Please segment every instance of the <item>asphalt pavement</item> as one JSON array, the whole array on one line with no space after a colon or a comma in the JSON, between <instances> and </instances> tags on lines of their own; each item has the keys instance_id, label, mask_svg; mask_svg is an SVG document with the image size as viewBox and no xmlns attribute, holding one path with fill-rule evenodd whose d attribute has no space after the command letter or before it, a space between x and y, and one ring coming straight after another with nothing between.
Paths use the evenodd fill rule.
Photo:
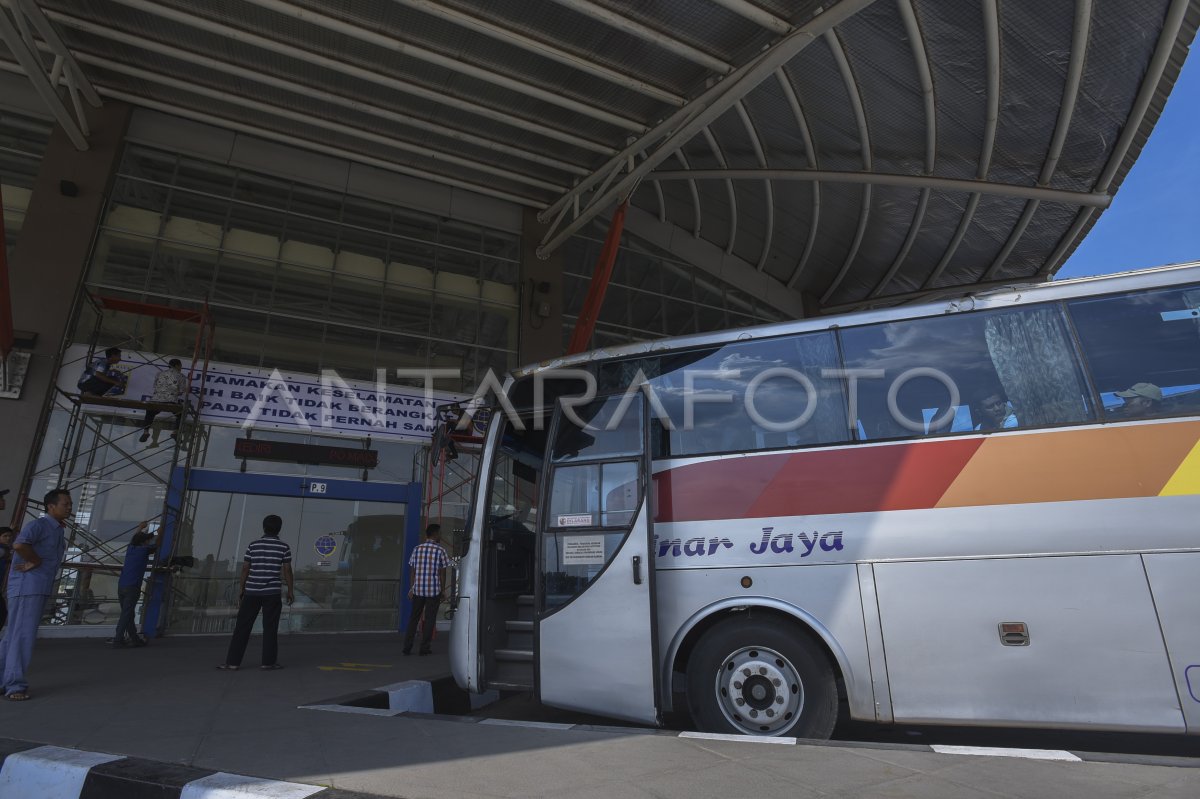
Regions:
<instances>
[{"instance_id":1,"label":"asphalt pavement","mask_svg":"<svg viewBox=\"0 0 1200 799\"><path fill-rule=\"evenodd\" d=\"M409 680L435 680L449 673L444 655L402 657L398 635L291 635L280 640L283 670L264 672L254 667L258 641L253 639L244 669L234 673L218 671L227 641L223 638L171 637L137 650L111 650L97 640L39 640L30 672L32 701L0 704L0 737L393 797L654 797L664 799L769 795L796 797L1140 797L1200 797L1200 760L1132 755L1046 759L1029 752L950 754L924 744L855 741L826 743L697 737L640 728L503 718L503 703L482 716L393 715L390 711L330 712L300 706Z\"/></svg>"}]
</instances>

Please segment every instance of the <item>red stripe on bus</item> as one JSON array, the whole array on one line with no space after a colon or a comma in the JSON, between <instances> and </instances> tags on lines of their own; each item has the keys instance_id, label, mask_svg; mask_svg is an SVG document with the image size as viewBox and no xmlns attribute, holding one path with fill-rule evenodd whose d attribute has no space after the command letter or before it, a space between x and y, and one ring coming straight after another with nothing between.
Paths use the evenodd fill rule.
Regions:
<instances>
[{"instance_id":1,"label":"red stripe on bus","mask_svg":"<svg viewBox=\"0 0 1200 799\"><path fill-rule=\"evenodd\" d=\"M983 439L973 438L872 447L729 458L680 467L655 474L656 522L671 522L902 510L934 507L980 446Z\"/></svg>"}]
</instances>

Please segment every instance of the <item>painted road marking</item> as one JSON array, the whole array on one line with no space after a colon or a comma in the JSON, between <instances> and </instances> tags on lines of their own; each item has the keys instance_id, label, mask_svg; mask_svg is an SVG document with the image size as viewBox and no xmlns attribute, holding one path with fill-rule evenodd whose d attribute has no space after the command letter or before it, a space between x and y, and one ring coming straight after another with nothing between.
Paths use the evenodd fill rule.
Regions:
<instances>
[{"instance_id":1,"label":"painted road marking","mask_svg":"<svg viewBox=\"0 0 1200 799\"><path fill-rule=\"evenodd\" d=\"M318 669L324 671L344 671L369 672L378 669L392 668L392 664L369 664L361 663L343 662L336 666L318 666Z\"/></svg>"},{"instance_id":2,"label":"painted road marking","mask_svg":"<svg viewBox=\"0 0 1200 799\"><path fill-rule=\"evenodd\" d=\"M741 743L757 743L791 745L795 745L798 739L794 737L774 737L711 733L688 731L679 732L678 737L703 740L726 741Z\"/></svg>"},{"instance_id":3,"label":"painted road marking","mask_svg":"<svg viewBox=\"0 0 1200 799\"><path fill-rule=\"evenodd\" d=\"M930 745L933 751L944 754L951 754L1002 757L1010 757L1039 760L1082 762L1082 759L1064 750L1025 749L1011 748L937 745Z\"/></svg>"}]
</instances>

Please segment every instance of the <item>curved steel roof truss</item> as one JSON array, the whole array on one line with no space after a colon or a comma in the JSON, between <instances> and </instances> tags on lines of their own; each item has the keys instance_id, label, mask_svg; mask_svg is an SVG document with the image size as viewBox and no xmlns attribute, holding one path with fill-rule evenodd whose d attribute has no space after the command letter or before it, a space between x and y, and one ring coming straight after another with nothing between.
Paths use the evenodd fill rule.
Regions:
<instances>
[{"instance_id":1,"label":"curved steel roof truss","mask_svg":"<svg viewBox=\"0 0 1200 799\"><path fill-rule=\"evenodd\" d=\"M627 228L786 313L795 313L803 294L818 311L910 301L924 294L1050 276L1111 200L1161 111L1200 20L1200 0L1072 0L1043 4L925 0L805 0L767 5L756 0L531 0L518 4L489 4L468 0L248 0L242 3L198 4L188 0L10 0L0 69L26 73L79 146L87 146L81 103L107 97L535 208L549 228L538 250L544 255L630 197ZM786 191L786 182L808 182L809 191Z\"/></svg>"}]
</instances>

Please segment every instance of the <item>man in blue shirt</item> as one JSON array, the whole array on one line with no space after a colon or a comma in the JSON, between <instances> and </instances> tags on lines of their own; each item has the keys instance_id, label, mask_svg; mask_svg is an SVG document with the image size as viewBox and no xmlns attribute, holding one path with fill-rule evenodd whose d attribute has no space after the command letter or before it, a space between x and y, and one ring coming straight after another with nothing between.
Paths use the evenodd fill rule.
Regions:
<instances>
[{"instance_id":1,"label":"man in blue shirt","mask_svg":"<svg viewBox=\"0 0 1200 799\"><path fill-rule=\"evenodd\" d=\"M115 393L123 393L126 377L123 373L116 370L116 365L121 361L122 351L116 347L109 347L102 356L98 356L89 362L79 380L77 386L82 395L103 396L117 389Z\"/></svg>"},{"instance_id":2,"label":"man in blue shirt","mask_svg":"<svg viewBox=\"0 0 1200 799\"><path fill-rule=\"evenodd\" d=\"M125 558L118 582L118 595L121 611L113 641L113 647L120 648L130 646L139 647L145 645L145 641L137 632L135 620L135 609L140 595L143 578L149 559L155 550L155 536L147 531L147 522L142 522L127 547Z\"/></svg>"},{"instance_id":3,"label":"man in blue shirt","mask_svg":"<svg viewBox=\"0 0 1200 799\"><path fill-rule=\"evenodd\" d=\"M73 512L72 498L66 489L53 489L44 496L45 515L26 524L14 542L14 553L8 581L8 622L0 643L0 683L8 701L23 701L30 698L25 674L31 658L39 624L62 563L65 547L64 533L65 521Z\"/></svg>"}]
</instances>

